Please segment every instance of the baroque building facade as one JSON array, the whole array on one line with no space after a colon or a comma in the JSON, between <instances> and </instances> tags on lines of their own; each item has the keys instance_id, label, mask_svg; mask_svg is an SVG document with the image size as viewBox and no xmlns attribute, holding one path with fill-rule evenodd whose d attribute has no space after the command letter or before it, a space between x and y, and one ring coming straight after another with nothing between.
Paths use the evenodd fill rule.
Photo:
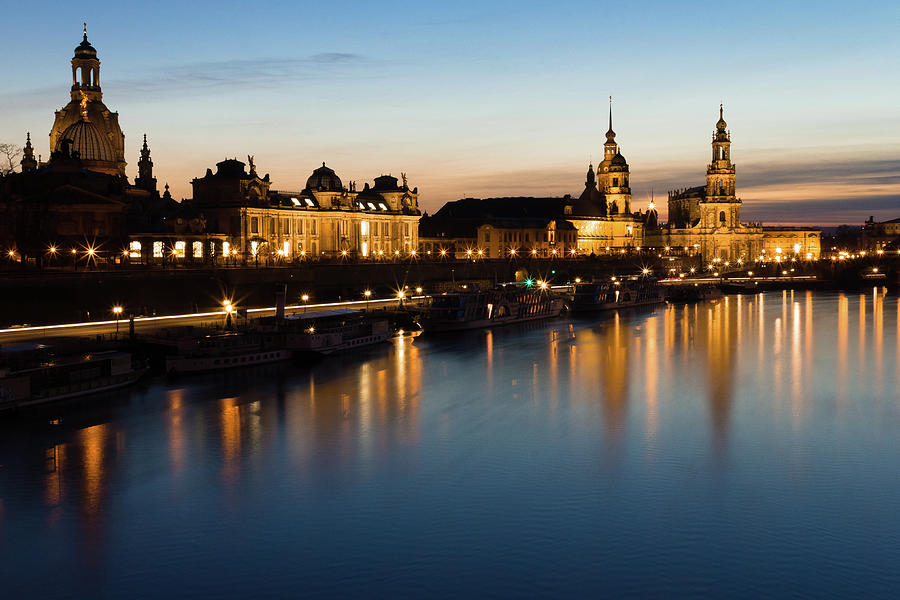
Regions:
<instances>
[{"instance_id":1,"label":"baroque building facade","mask_svg":"<svg viewBox=\"0 0 900 600\"><path fill-rule=\"evenodd\" d=\"M765 227L759 223L742 223L740 213L742 202L736 192L736 169L731 156L731 134L724 119L724 108L720 104L720 113L712 138L712 156L707 168L706 185L670 191L668 195L668 223L646 228L644 233L645 245L652 247L684 247L700 254L705 261L750 261L767 255L807 259L819 259L821 231L816 229L796 227ZM650 211L655 213L655 208L651 204Z\"/></svg>"},{"instance_id":2,"label":"baroque building facade","mask_svg":"<svg viewBox=\"0 0 900 600\"><path fill-rule=\"evenodd\" d=\"M270 264L326 258L387 259L409 256L417 248L419 211L417 188L409 189L404 173L401 184L395 176L383 175L375 178L373 187L366 184L360 192L353 183L346 187L335 172L324 164L313 171L301 191L281 191L271 189L270 174L258 175L253 157L248 155L248 164L233 158L217 163L215 171L208 169L205 175L192 181L193 199L185 202L203 221L195 230L187 229L169 241L152 235L134 235L130 245L141 252L141 260L150 263L182 258L189 262L205 262L231 264Z\"/></svg>"}]
</instances>

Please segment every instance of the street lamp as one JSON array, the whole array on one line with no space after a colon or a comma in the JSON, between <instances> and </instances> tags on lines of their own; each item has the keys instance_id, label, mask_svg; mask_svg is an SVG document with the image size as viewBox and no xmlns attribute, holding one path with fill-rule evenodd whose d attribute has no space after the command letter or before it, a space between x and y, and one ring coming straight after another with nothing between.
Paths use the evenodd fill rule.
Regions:
<instances>
[{"instance_id":1,"label":"street lamp","mask_svg":"<svg viewBox=\"0 0 900 600\"><path fill-rule=\"evenodd\" d=\"M303 310L304 314L306 311L306 307L309 299L309 295L304 293L301 297L301 301L302 301L304 306Z\"/></svg>"},{"instance_id":2,"label":"street lamp","mask_svg":"<svg viewBox=\"0 0 900 600\"><path fill-rule=\"evenodd\" d=\"M226 315L226 327L230 328L232 324L232 315L234 311L234 307L231 302L231 301L227 300L223 302Z\"/></svg>"},{"instance_id":3,"label":"street lamp","mask_svg":"<svg viewBox=\"0 0 900 600\"><path fill-rule=\"evenodd\" d=\"M372 294L371 290L366 290L364 291L364 295L366 299L366 310L368 313L369 305L369 301Z\"/></svg>"},{"instance_id":4,"label":"street lamp","mask_svg":"<svg viewBox=\"0 0 900 600\"><path fill-rule=\"evenodd\" d=\"M113 313L115 314L116 326L116 339L118 338L119 328L119 320L120 316L123 311L122 306L113 306Z\"/></svg>"},{"instance_id":5,"label":"street lamp","mask_svg":"<svg viewBox=\"0 0 900 600\"><path fill-rule=\"evenodd\" d=\"M397 294L398 300L398 306L402 308L402 304L404 297L405 299L405 295L404 291L400 290Z\"/></svg>"}]
</instances>

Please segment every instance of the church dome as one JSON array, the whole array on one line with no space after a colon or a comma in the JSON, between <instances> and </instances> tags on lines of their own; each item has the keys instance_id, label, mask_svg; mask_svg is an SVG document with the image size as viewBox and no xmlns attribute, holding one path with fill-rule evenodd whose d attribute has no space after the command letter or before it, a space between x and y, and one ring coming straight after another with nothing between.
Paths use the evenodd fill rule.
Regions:
<instances>
[{"instance_id":1,"label":"church dome","mask_svg":"<svg viewBox=\"0 0 900 600\"><path fill-rule=\"evenodd\" d=\"M67 128L59 138L56 150L62 150L64 140L71 140L70 152L78 152L82 160L106 161L113 162L117 159L110 143L89 120L80 120Z\"/></svg>"},{"instance_id":2,"label":"church dome","mask_svg":"<svg viewBox=\"0 0 900 600\"><path fill-rule=\"evenodd\" d=\"M610 164L613 166L627 166L627 162L623 155L617 152L615 156L611 159Z\"/></svg>"},{"instance_id":3,"label":"church dome","mask_svg":"<svg viewBox=\"0 0 900 600\"><path fill-rule=\"evenodd\" d=\"M306 185L306 189L317 191L343 191L343 186L341 180L332 169L326 167L324 161L321 167L314 170L312 174L308 179Z\"/></svg>"},{"instance_id":4,"label":"church dome","mask_svg":"<svg viewBox=\"0 0 900 600\"><path fill-rule=\"evenodd\" d=\"M85 32L83 40L75 49L75 58L87 59L96 58L97 56L97 50L88 42L86 33Z\"/></svg>"}]
</instances>

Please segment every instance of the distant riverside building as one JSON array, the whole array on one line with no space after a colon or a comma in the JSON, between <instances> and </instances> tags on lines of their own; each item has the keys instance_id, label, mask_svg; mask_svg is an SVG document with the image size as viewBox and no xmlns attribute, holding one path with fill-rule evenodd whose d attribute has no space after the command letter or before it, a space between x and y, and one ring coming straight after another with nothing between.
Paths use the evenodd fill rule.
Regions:
<instances>
[{"instance_id":1,"label":"distant riverside building","mask_svg":"<svg viewBox=\"0 0 900 600\"><path fill-rule=\"evenodd\" d=\"M482 199L468 198L446 203L435 215L422 217L419 223L419 250L425 256L448 256L456 258L500 258L518 255L544 257L570 255L574 249L577 253L577 231L571 222L561 217L575 202L570 198L496 198Z\"/></svg>"},{"instance_id":2,"label":"distant riverside building","mask_svg":"<svg viewBox=\"0 0 900 600\"><path fill-rule=\"evenodd\" d=\"M644 232L644 244L649 247L688 248L700 253L706 261L748 261L767 255L806 259L819 259L821 232L817 229L798 227L765 227L759 223L742 223L740 217L741 200L736 195L736 171L731 159L731 136L720 105L720 114L712 140L712 159L708 166L705 185L673 191L668 193L668 223L654 227L647 227ZM650 210L654 215L649 221L655 221L655 208L651 203Z\"/></svg>"},{"instance_id":3,"label":"distant riverside building","mask_svg":"<svg viewBox=\"0 0 900 600\"><path fill-rule=\"evenodd\" d=\"M589 166L583 191L577 199L570 196L541 198L521 197L477 199L467 198L448 203L433 215L423 217L420 223L420 249L424 252L447 252L461 258L466 257L470 250L490 258L520 255L546 256L563 255L567 256L616 252L642 246L643 231L648 214L632 213L629 166L618 145L612 125L612 111L610 106L609 125L604 144L604 158L596 168Z\"/></svg>"},{"instance_id":4,"label":"distant riverside building","mask_svg":"<svg viewBox=\"0 0 900 600\"><path fill-rule=\"evenodd\" d=\"M883 250L888 250L895 251L900 250L900 218L880 222L876 222L871 215L865 222L862 228L861 244L864 249L874 251Z\"/></svg>"}]
</instances>

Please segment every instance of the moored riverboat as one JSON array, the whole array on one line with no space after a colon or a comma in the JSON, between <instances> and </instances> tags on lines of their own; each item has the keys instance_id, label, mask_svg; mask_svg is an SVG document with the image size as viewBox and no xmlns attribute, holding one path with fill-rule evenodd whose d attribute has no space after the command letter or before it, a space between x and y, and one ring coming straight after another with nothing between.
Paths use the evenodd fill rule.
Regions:
<instances>
[{"instance_id":1,"label":"moored riverboat","mask_svg":"<svg viewBox=\"0 0 900 600\"><path fill-rule=\"evenodd\" d=\"M510 285L494 289L451 292L431 297L430 303L425 306L422 325L425 333L479 328L523 322L559 316L564 306L563 300L550 291Z\"/></svg>"},{"instance_id":2,"label":"moored riverboat","mask_svg":"<svg viewBox=\"0 0 900 600\"><path fill-rule=\"evenodd\" d=\"M165 369L166 373L192 373L272 363L288 360L292 357L292 352L284 347L280 338L274 334L252 331L210 330L185 328L146 338L147 343L163 349Z\"/></svg>"},{"instance_id":3,"label":"moored riverboat","mask_svg":"<svg viewBox=\"0 0 900 600\"><path fill-rule=\"evenodd\" d=\"M292 352L325 355L369 346L387 341L393 334L390 319L385 316L352 309L334 309L260 319L258 323L259 329L273 335L280 335L285 348Z\"/></svg>"},{"instance_id":4,"label":"moored riverboat","mask_svg":"<svg viewBox=\"0 0 900 600\"><path fill-rule=\"evenodd\" d=\"M665 301L661 287L655 278L645 276L631 279L619 279L601 282L575 284L574 289L569 299L569 308L574 312L586 312L617 309L659 304Z\"/></svg>"},{"instance_id":5,"label":"moored riverboat","mask_svg":"<svg viewBox=\"0 0 900 600\"><path fill-rule=\"evenodd\" d=\"M99 349L89 350L49 346L42 344L31 344L9 349L4 349L0 371L0 410L22 407L93 394L125 387L136 382L147 370L142 364L136 364L131 353L112 349Z\"/></svg>"},{"instance_id":6,"label":"moored riverboat","mask_svg":"<svg viewBox=\"0 0 900 600\"><path fill-rule=\"evenodd\" d=\"M724 294L718 286L712 284L684 282L666 286L665 295L667 301L681 303L707 301L713 301L722 298Z\"/></svg>"}]
</instances>

